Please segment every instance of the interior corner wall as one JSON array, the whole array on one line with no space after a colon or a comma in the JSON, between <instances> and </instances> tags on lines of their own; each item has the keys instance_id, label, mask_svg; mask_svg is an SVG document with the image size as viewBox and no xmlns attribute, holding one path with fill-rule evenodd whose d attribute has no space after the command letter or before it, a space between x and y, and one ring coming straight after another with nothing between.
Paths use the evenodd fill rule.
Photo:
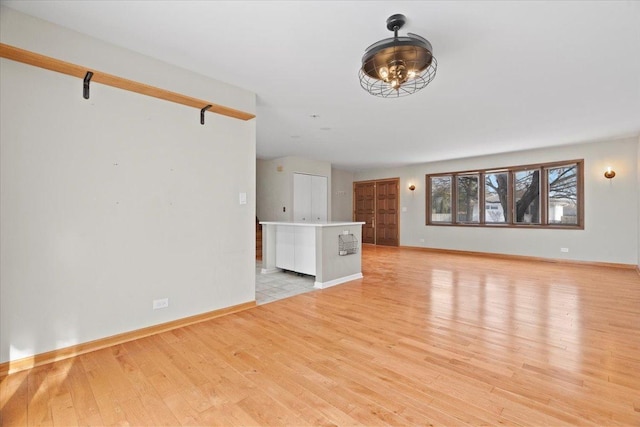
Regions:
<instances>
[{"instance_id":1,"label":"interior corner wall","mask_svg":"<svg viewBox=\"0 0 640 427\"><path fill-rule=\"evenodd\" d=\"M355 181L378 179L400 176L401 188L400 245L408 246L529 256L545 258L633 265L640 264L639 244L640 222L639 144L638 137L570 145L486 156L435 162L399 168L371 170L356 173ZM426 226L426 201L425 174L473 170L570 160L584 159L585 230L566 230L447 226ZM604 178L603 174L608 165L616 171L616 177L611 180ZM414 192L407 190L410 183L417 185ZM561 252L560 247L569 249L568 253Z\"/></svg>"},{"instance_id":2,"label":"interior corner wall","mask_svg":"<svg viewBox=\"0 0 640 427\"><path fill-rule=\"evenodd\" d=\"M280 159L266 160L258 159L256 170L256 204L257 216L260 221L292 221L292 204L290 190L289 176L285 171Z\"/></svg>"},{"instance_id":3,"label":"interior corner wall","mask_svg":"<svg viewBox=\"0 0 640 427\"><path fill-rule=\"evenodd\" d=\"M82 80L6 59L0 59L0 311L0 362L5 362L255 300L255 120L242 121L209 113L202 127L199 110L92 82L89 101L82 98ZM0 15L1 42L152 85L254 113L255 94L2 7ZM152 310L153 299L169 298L168 308ZM239 204L239 193L247 193L247 204Z\"/></svg>"},{"instance_id":4,"label":"interior corner wall","mask_svg":"<svg viewBox=\"0 0 640 427\"><path fill-rule=\"evenodd\" d=\"M353 190L354 174L353 172L336 169L332 169L332 186L330 190L332 202L332 219L335 221L353 221Z\"/></svg>"},{"instance_id":5,"label":"interior corner wall","mask_svg":"<svg viewBox=\"0 0 640 427\"><path fill-rule=\"evenodd\" d=\"M331 191L332 183L331 163L292 156L288 156L269 160L258 159L256 168L257 190L256 202L257 206L257 215L260 221L293 221L293 173L300 173L323 176L327 177L328 195ZM328 220L332 220L332 198L328 196Z\"/></svg>"}]
</instances>

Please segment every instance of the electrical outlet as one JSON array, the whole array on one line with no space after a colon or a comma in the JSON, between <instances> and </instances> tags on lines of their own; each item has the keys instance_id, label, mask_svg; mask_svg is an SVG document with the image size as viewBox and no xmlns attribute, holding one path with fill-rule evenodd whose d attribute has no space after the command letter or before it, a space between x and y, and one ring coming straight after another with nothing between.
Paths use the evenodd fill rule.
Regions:
<instances>
[{"instance_id":1,"label":"electrical outlet","mask_svg":"<svg viewBox=\"0 0 640 427\"><path fill-rule=\"evenodd\" d=\"M166 308L169 306L169 302L168 298L162 298L164 299L159 299L153 300L153 309L155 310L159 309Z\"/></svg>"},{"instance_id":2,"label":"electrical outlet","mask_svg":"<svg viewBox=\"0 0 640 427\"><path fill-rule=\"evenodd\" d=\"M420 243L424 243L425 241L425 239L423 238L421 238L419 239Z\"/></svg>"},{"instance_id":3,"label":"electrical outlet","mask_svg":"<svg viewBox=\"0 0 640 427\"><path fill-rule=\"evenodd\" d=\"M568 253L569 252L569 248L560 248L560 251L564 253Z\"/></svg>"}]
</instances>

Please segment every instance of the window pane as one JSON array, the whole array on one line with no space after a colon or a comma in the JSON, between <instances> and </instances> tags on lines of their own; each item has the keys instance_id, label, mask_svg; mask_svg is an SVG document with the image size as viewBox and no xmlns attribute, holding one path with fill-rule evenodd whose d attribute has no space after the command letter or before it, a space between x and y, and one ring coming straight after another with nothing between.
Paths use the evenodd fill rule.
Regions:
<instances>
[{"instance_id":1,"label":"window pane","mask_svg":"<svg viewBox=\"0 0 640 427\"><path fill-rule=\"evenodd\" d=\"M548 179L548 224L578 224L577 210L578 198L577 164L547 169Z\"/></svg>"},{"instance_id":2,"label":"window pane","mask_svg":"<svg viewBox=\"0 0 640 427\"><path fill-rule=\"evenodd\" d=\"M431 222L451 222L452 217L451 214L451 176L444 176L440 177L431 177Z\"/></svg>"},{"instance_id":3,"label":"window pane","mask_svg":"<svg viewBox=\"0 0 640 427\"><path fill-rule=\"evenodd\" d=\"M479 180L479 176L477 175L462 175L457 177L457 222L479 222L479 188L478 184Z\"/></svg>"},{"instance_id":4,"label":"window pane","mask_svg":"<svg viewBox=\"0 0 640 427\"><path fill-rule=\"evenodd\" d=\"M485 173L485 223L507 223L507 216L504 212L508 212L507 202L508 173L504 172L500 173Z\"/></svg>"},{"instance_id":5,"label":"window pane","mask_svg":"<svg viewBox=\"0 0 640 427\"><path fill-rule=\"evenodd\" d=\"M582 160L569 160L564 162L555 162L507 167L503 166L490 169L478 169L474 171L446 172L435 175L426 175L430 193L427 197L428 210L426 223L435 225L484 226L494 227L498 225L509 226L531 226L527 228L584 228L584 178L584 166Z\"/></svg>"},{"instance_id":6,"label":"window pane","mask_svg":"<svg viewBox=\"0 0 640 427\"><path fill-rule=\"evenodd\" d=\"M540 223L540 170L530 170L528 171L518 171L514 173L514 181L515 215L516 213L515 223L527 223L536 224Z\"/></svg>"}]
</instances>

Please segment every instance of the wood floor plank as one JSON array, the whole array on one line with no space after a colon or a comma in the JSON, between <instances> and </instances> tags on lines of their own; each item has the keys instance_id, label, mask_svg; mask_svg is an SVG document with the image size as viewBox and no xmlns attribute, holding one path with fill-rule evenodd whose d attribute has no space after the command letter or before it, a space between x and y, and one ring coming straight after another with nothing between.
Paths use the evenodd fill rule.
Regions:
<instances>
[{"instance_id":1,"label":"wood floor plank","mask_svg":"<svg viewBox=\"0 0 640 427\"><path fill-rule=\"evenodd\" d=\"M116 395L112 391L99 395L96 398L100 415L105 425L124 425L128 424L125 414L121 406L117 395Z\"/></svg>"},{"instance_id":2,"label":"wood floor plank","mask_svg":"<svg viewBox=\"0 0 640 427\"><path fill-rule=\"evenodd\" d=\"M149 410L150 408L146 407L141 398L137 397L120 401L120 407L124 413L124 417L129 425L134 426L140 426L147 425L153 418Z\"/></svg>"},{"instance_id":3,"label":"wood floor plank","mask_svg":"<svg viewBox=\"0 0 640 427\"><path fill-rule=\"evenodd\" d=\"M53 420L51 414L49 386L49 371L44 367L32 370L28 377L28 398L30 403L28 407L28 426L53 426Z\"/></svg>"},{"instance_id":4,"label":"wood floor plank","mask_svg":"<svg viewBox=\"0 0 640 427\"><path fill-rule=\"evenodd\" d=\"M97 403L94 396L85 372L79 367L80 363L74 364L77 368L70 371L65 381L68 387L67 388L72 399L73 405L78 418L78 424L83 425L99 425L104 423L100 414Z\"/></svg>"},{"instance_id":5,"label":"wood floor plank","mask_svg":"<svg viewBox=\"0 0 640 427\"><path fill-rule=\"evenodd\" d=\"M244 372L253 372L248 377L259 389L273 397L275 401L301 415L303 419L313 425L330 425L342 423L354 424L355 420L335 408L316 396L310 396L307 390L296 381L289 380L291 376L296 374L291 369L282 364L277 363L277 360L265 355L258 359L249 353L240 351L233 354L234 365L241 368ZM313 401L313 405L308 404Z\"/></svg>"},{"instance_id":6,"label":"wood floor plank","mask_svg":"<svg viewBox=\"0 0 640 427\"><path fill-rule=\"evenodd\" d=\"M78 416L74 408L72 397L70 393L63 393L57 395L51 399L51 406L53 422L54 426L78 426Z\"/></svg>"},{"instance_id":7,"label":"wood floor plank","mask_svg":"<svg viewBox=\"0 0 640 427\"><path fill-rule=\"evenodd\" d=\"M0 379L0 425L7 425L323 425L399 425L640 426L640 274L617 268L503 259L385 247L366 246L362 249L364 278L327 289L315 291L36 368Z\"/></svg>"},{"instance_id":8,"label":"wood floor plank","mask_svg":"<svg viewBox=\"0 0 640 427\"><path fill-rule=\"evenodd\" d=\"M20 372L14 375L6 376L0 380L0 425L7 426L21 426L28 425L28 405L29 399L28 376L28 372Z\"/></svg>"},{"instance_id":9,"label":"wood floor plank","mask_svg":"<svg viewBox=\"0 0 640 427\"><path fill-rule=\"evenodd\" d=\"M174 415L178 420L180 425L202 425L198 412L194 410L184 396L179 391L162 399L165 400L164 401Z\"/></svg>"},{"instance_id":10,"label":"wood floor plank","mask_svg":"<svg viewBox=\"0 0 640 427\"><path fill-rule=\"evenodd\" d=\"M212 407L200 414L200 418L203 425L212 426L256 426L260 423L245 412L235 404L224 403L217 406Z\"/></svg>"}]
</instances>

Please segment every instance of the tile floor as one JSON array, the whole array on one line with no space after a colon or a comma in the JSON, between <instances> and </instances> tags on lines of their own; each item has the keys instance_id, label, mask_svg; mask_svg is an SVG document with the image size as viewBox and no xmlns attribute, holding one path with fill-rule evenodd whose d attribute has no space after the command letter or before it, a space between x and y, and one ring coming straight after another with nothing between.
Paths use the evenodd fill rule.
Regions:
<instances>
[{"instance_id":1,"label":"tile floor","mask_svg":"<svg viewBox=\"0 0 640 427\"><path fill-rule=\"evenodd\" d=\"M286 272L282 271L274 273L266 274L261 274L262 262L256 260L256 304L260 305L314 290L313 284L315 280L315 276L299 276L293 272Z\"/></svg>"}]
</instances>

